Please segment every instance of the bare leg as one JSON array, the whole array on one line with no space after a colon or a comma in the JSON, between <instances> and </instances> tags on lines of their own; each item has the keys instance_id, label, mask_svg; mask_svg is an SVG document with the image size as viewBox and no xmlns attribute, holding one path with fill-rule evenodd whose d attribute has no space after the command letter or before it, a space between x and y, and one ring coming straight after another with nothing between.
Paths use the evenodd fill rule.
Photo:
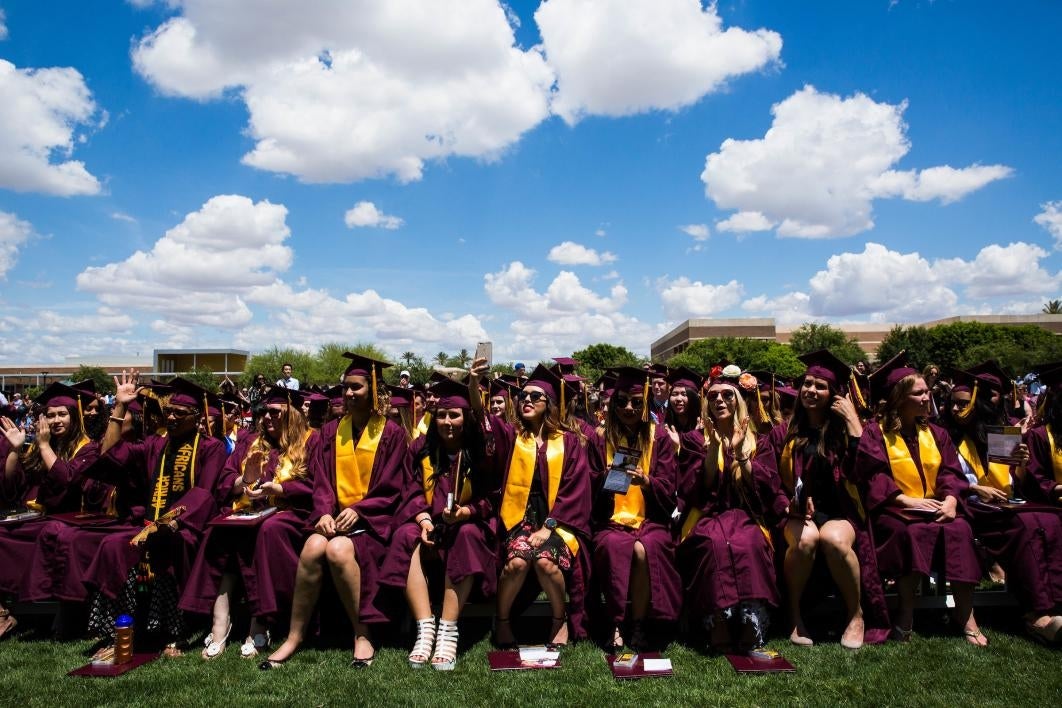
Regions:
<instances>
[{"instance_id":1,"label":"bare leg","mask_svg":"<svg viewBox=\"0 0 1062 708\"><path fill-rule=\"evenodd\" d=\"M964 636L969 643L980 647L988 646L988 639L981 633L974 616L973 607L973 593L974 585L970 583L961 583L951 582L955 601L955 620L963 628Z\"/></svg>"},{"instance_id":2,"label":"bare leg","mask_svg":"<svg viewBox=\"0 0 1062 708\"><path fill-rule=\"evenodd\" d=\"M405 594L415 621L429 618L432 614L428 584L421 561L421 553L422 547L418 544L413 552L405 590Z\"/></svg>"},{"instance_id":3,"label":"bare leg","mask_svg":"<svg viewBox=\"0 0 1062 708\"><path fill-rule=\"evenodd\" d=\"M796 519L788 521L785 528L785 535L788 545L784 560L784 574L789 590L789 610L794 627L789 640L794 644L805 646L814 644L804 625L801 610L801 599L808 580L812 571L819 539L819 533L814 523L809 520Z\"/></svg>"},{"instance_id":4,"label":"bare leg","mask_svg":"<svg viewBox=\"0 0 1062 708\"><path fill-rule=\"evenodd\" d=\"M302 643L306 627L319 598L323 574L322 564L325 558L328 539L321 534L313 534L306 542L301 553L297 570L288 637L266 660L273 662L284 662L296 652Z\"/></svg>"},{"instance_id":5,"label":"bare leg","mask_svg":"<svg viewBox=\"0 0 1062 708\"><path fill-rule=\"evenodd\" d=\"M905 633L910 632L913 626L913 616L915 591L921 576L914 574L900 577L897 582L897 590L899 599L897 617L897 628Z\"/></svg>"},{"instance_id":6,"label":"bare leg","mask_svg":"<svg viewBox=\"0 0 1062 708\"><path fill-rule=\"evenodd\" d=\"M326 554L336 590L352 624L355 632L354 645L354 659L370 660L374 657L375 651L370 638L368 628L360 620L361 570L356 557L354 544L349 537L343 536L331 539L328 544Z\"/></svg>"},{"instance_id":7,"label":"bare leg","mask_svg":"<svg viewBox=\"0 0 1062 708\"><path fill-rule=\"evenodd\" d=\"M509 621L512 605L525 580L530 567L526 560L519 558L512 558L504 567L498 583L496 613L497 620L496 635L497 644L504 645L513 642L514 638Z\"/></svg>"},{"instance_id":8,"label":"bare leg","mask_svg":"<svg viewBox=\"0 0 1062 708\"><path fill-rule=\"evenodd\" d=\"M840 642L847 648L858 648L863 643L864 625L861 603L860 568L858 559L853 549L855 538L855 530L849 522L840 520L826 522L820 530L820 544L824 550L828 567L846 606L848 622Z\"/></svg>"},{"instance_id":9,"label":"bare leg","mask_svg":"<svg viewBox=\"0 0 1062 708\"><path fill-rule=\"evenodd\" d=\"M231 573L224 573L219 584L219 594L215 601L213 608L212 626L208 644L201 654L204 659L215 659L219 654L216 650L218 646L223 649L232 626L230 610L232 592L235 586L235 576Z\"/></svg>"},{"instance_id":10,"label":"bare leg","mask_svg":"<svg viewBox=\"0 0 1062 708\"><path fill-rule=\"evenodd\" d=\"M474 576L468 576L455 585L446 577L441 615L441 619L456 622L459 618L462 610L467 601L473 586Z\"/></svg>"},{"instance_id":11,"label":"bare leg","mask_svg":"<svg viewBox=\"0 0 1062 708\"><path fill-rule=\"evenodd\" d=\"M567 617L565 598L565 581L562 572L554 561L544 558L538 558L535 562L534 568L540 584L546 594L551 608L554 626L551 630L553 635L548 641L552 644L563 645L567 644L568 638Z\"/></svg>"}]
</instances>

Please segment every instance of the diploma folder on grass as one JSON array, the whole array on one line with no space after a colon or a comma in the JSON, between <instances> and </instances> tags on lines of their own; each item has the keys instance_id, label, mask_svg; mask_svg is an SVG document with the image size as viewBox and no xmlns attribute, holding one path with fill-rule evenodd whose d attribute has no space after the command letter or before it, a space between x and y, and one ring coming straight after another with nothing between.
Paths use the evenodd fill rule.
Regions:
<instances>
[{"instance_id":1,"label":"diploma folder on grass","mask_svg":"<svg viewBox=\"0 0 1062 708\"><path fill-rule=\"evenodd\" d=\"M488 660L492 671L532 670L560 668L560 651L551 651L541 646L523 646L516 650L501 650L488 652Z\"/></svg>"},{"instance_id":2,"label":"diploma folder on grass","mask_svg":"<svg viewBox=\"0 0 1062 708\"><path fill-rule=\"evenodd\" d=\"M653 652L637 654L630 665L623 665L627 662L620 661L618 657L607 655L605 657L614 678L618 680L629 680L653 677L670 677L674 675L670 659L662 658L659 653Z\"/></svg>"}]
</instances>

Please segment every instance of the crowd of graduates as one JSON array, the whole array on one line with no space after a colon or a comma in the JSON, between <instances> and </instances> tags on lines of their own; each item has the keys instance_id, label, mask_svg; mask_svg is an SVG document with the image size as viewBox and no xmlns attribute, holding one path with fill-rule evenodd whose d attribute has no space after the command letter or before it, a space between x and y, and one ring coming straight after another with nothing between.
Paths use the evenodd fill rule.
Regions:
<instances>
[{"instance_id":1,"label":"crowd of graduates","mask_svg":"<svg viewBox=\"0 0 1062 708\"><path fill-rule=\"evenodd\" d=\"M8 417L1 417L0 636L16 629L18 607L49 601L78 609L103 658L110 651L115 617L132 614L142 635L160 638L167 654L186 653L193 627L210 625L200 655L210 661L228 648L239 607L250 613L239 652L266 670L279 668L322 629L350 620L353 667L371 667L379 642L409 614L415 631L408 664L448 671L456 665L462 612L469 600L495 604L493 641L501 650L534 640L555 648L595 635L610 651L666 644L681 621L691 638L716 650L770 658L766 645L771 619L783 618L792 644L810 646L825 633L805 620L803 609L833 587L844 622L839 641L846 649L912 637L918 587L927 576L950 590L957 633L973 646L988 645L974 614L974 587L987 576L1007 582L1030 638L1051 645L1062 640L1062 364L1036 367L1041 393L1027 402L995 362L924 376L898 356L865 376L825 350L801 356L807 371L793 382L724 362L704 373L655 366L610 368L597 382L580 378L570 357L514 375L493 375L483 359L464 371L437 372L425 386L384 386L385 363L351 353L339 384L325 390L299 390L288 372L275 386L257 385L252 408L239 396L215 395L180 377L161 383L123 372L110 405L87 384L52 384L33 401L34 439ZM534 636L517 636L512 622L543 592L551 613ZM898 596L890 610L885 589Z\"/></svg>"}]
</instances>

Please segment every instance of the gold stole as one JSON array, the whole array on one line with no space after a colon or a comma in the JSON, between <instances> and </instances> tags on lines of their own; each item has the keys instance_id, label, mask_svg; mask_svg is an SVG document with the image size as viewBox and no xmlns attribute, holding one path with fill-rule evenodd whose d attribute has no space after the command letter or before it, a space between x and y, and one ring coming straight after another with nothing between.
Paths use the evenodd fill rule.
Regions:
<instances>
[{"instance_id":1,"label":"gold stole","mask_svg":"<svg viewBox=\"0 0 1062 708\"><path fill-rule=\"evenodd\" d=\"M641 486L631 484L626 493L622 495L614 494L614 512L611 521L624 526L637 529L644 522L646 510L644 497ZM655 439L656 427L655 423L650 423L649 445L647 450L642 450L638 466L639 471L648 476L650 472L650 465ZM606 467L611 467L615 452L612 442L608 441L606 445Z\"/></svg>"},{"instance_id":2,"label":"gold stole","mask_svg":"<svg viewBox=\"0 0 1062 708\"><path fill-rule=\"evenodd\" d=\"M893 478L903 494L918 498L933 498L935 494L936 479L941 462L941 456L930 428L918 426L918 448L920 453L921 471L915 463L906 443L900 434L895 432L887 433L882 430Z\"/></svg>"},{"instance_id":3,"label":"gold stole","mask_svg":"<svg viewBox=\"0 0 1062 708\"><path fill-rule=\"evenodd\" d=\"M412 441L423 435L427 435L432 418L430 413L425 412L422 416L420 420L414 428L412 432Z\"/></svg>"},{"instance_id":4,"label":"gold stole","mask_svg":"<svg viewBox=\"0 0 1062 708\"><path fill-rule=\"evenodd\" d=\"M38 502L36 498L26 502L26 507L31 510L43 513L47 512L44 506ZM71 460L75 458L80 450L91 441L87 436L83 436L79 441L69 459ZM84 496L82 493L81 502L81 512L85 512L85 505Z\"/></svg>"},{"instance_id":5,"label":"gold stole","mask_svg":"<svg viewBox=\"0 0 1062 708\"><path fill-rule=\"evenodd\" d=\"M686 539L703 515L701 509L695 507L689 509L680 533L680 542ZM723 474L724 464L725 463L722 445L719 445L717 463L718 476ZM703 463L699 472L702 476L704 473ZM702 480L697 483L703 483Z\"/></svg>"},{"instance_id":6,"label":"gold stole","mask_svg":"<svg viewBox=\"0 0 1062 708\"><path fill-rule=\"evenodd\" d=\"M1000 490L1010 496L1012 490L1009 464L990 462L986 473L975 445L968 436L964 436L958 447L959 454L965 459L975 473L978 485L990 487Z\"/></svg>"},{"instance_id":7,"label":"gold stole","mask_svg":"<svg viewBox=\"0 0 1062 708\"><path fill-rule=\"evenodd\" d=\"M523 520L526 509L534 474L536 474L537 448L534 436L518 434L516 439L504 489L500 515L506 530L510 530ZM562 475L564 454L564 441L563 434L556 434L545 442L548 473L547 503L551 509L555 503ZM575 535L559 526L554 530L574 554L578 552L579 545Z\"/></svg>"},{"instance_id":8,"label":"gold stole","mask_svg":"<svg viewBox=\"0 0 1062 708\"><path fill-rule=\"evenodd\" d=\"M1052 461L1052 466L1055 482L1062 485L1062 451L1057 450L1050 425L1046 425L1045 429Z\"/></svg>"},{"instance_id":9,"label":"gold stole","mask_svg":"<svg viewBox=\"0 0 1062 708\"><path fill-rule=\"evenodd\" d=\"M195 486L195 468L200 434L197 432L192 442L180 446L176 451L173 468L172 475L167 475L167 467L166 460L170 445L168 440L161 457L154 491L151 498L152 506L154 510L153 520L157 522L169 504L170 492L178 492L183 493ZM186 485L185 481L186 472L190 480Z\"/></svg>"},{"instance_id":10,"label":"gold stole","mask_svg":"<svg viewBox=\"0 0 1062 708\"><path fill-rule=\"evenodd\" d=\"M793 462L793 451L796 440L794 439L787 442L782 451L779 462L779 474L787 492L791 497L795 492L796 483ZM841 482L846 492L853 501L860 519L865 519L865 512L859 492L856 486L846 478L842 478Z\"/></svg>"},{"instance_id":11,"label":"gold stole","mask_svg":"<svg viewBox=\"0 0 1062 708\"><path fill-rule=\"evenodd\" d=\"M363 499L368 489L376 453L385 427L386 418L373 412L356 445L353 437L352 420L350 415L344 416L341 420L337 431L335 444L336 456L336 490L340 509L347 508Z\"/></svg>"},{"instance_id":12,"label":"gold stole","mask_svg":"<svg viewBox=\"0 0 1062 708\"><path fill-rule=\"evenodd\" d=\"M434 473L434 469L429 456L425 455L421 462L423 477L423 487L426 500L429 506L431 505L433 500L434 484L432 480ZM466 479L462 476L461 483L461 488L457 497L457 504L465 504L472 499L472 490Z\"/></svg>"}]
</instances>

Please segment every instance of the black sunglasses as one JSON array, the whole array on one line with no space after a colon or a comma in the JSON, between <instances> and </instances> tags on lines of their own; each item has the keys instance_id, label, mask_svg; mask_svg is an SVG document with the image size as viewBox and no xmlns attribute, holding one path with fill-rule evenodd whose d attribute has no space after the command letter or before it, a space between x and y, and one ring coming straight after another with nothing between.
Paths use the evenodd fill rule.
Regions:
<instances>
[{"instance_id":1,"label":"black sunglasses","mask_svg":"<svg viewBox=\"0 0 1062 708\"><path fill-rule=\"evenodd\" d=\"M517 396L518 400L522 401L526 399L535 404L548 398L546 394L541 392L525 392L521 391Z\"/></svg>"},{"instance_id":2,"label":"black sunglasses","mask_svg":"<svg viewBox=\"0 0 1062 708\"><path fill-rule=\"evenodd\" d=\"M635 410L640 410L644 404L643 398L639 397L632 397L621 395L615 395L611 400L614 402L617 408L621 409L625 408L629 405Z\"/></svg>"}]
</instances>

